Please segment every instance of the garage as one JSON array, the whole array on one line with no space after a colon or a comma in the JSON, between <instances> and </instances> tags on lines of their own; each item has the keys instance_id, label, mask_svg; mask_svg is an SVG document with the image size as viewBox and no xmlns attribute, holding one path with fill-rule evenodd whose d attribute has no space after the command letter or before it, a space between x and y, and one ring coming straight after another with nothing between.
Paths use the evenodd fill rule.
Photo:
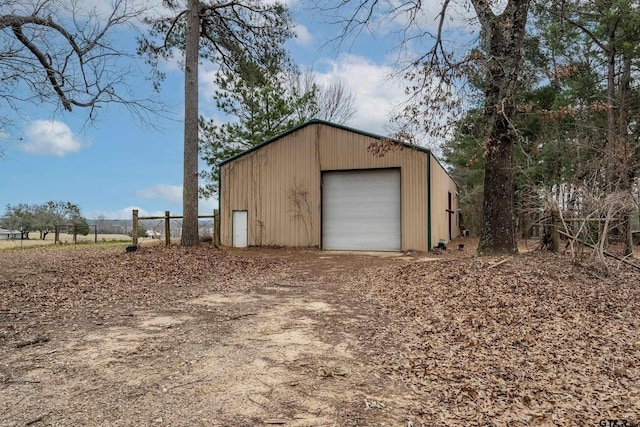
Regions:
<instances>
[{"instance_id":1,"label":"garage","mask_svg":"<svg viewBox=\"0 0 640 427\"><path fill-rule=\"evenodd\" d=\"M348 171L338 171L322 172L322 249L347 250L399 251L401 247L401 215L400 168Z\"/></svg>"},{"instance_id":2,"label":"garage","mask_svg":"<svg viewBox=\"0 0 640 427\"><path fill-rule=\"evenodd\" d=\"M311 120L222 162L219 169L220 243L225 246L246 246L301 247L343 251L429 251L442 240L447 242L456 237L459 230L457 185L434 155L426 148L326 121Z\"/></svg>"}]
</instances>

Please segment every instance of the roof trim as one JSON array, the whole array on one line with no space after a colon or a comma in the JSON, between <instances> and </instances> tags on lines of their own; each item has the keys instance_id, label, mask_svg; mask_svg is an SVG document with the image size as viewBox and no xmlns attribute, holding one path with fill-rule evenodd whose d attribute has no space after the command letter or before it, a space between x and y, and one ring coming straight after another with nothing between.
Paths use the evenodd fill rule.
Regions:
<instances>
[{"instance_id":1,"label":"roof trim","mask_svg":"<svg viewBox=\"0 0 640 427\"><path fill-rule=\"evenodd\" d=\"M274 142L288 135L306 127L315 124L324 125L354 133L381 140L384 139L388 139L393 142L407 148L426 153L432 153L429 149L404 142L396 139L383 136L364 131L327 121L318 119L312 119L297 126L268 140L220 162L217 166L221 166L235 160Z\"/></svg>"}]
</instances>

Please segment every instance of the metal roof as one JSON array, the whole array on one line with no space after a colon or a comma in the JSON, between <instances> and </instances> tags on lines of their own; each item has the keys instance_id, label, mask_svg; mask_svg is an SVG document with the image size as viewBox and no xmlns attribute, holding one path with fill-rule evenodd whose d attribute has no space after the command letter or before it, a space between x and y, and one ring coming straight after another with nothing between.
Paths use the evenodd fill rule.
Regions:
<instances>
[{"instance_id":1,"label":"metal roof","mask_svg":"<svg viewBox=\"0 0 640 427\"><path fill-rule=\"evenodd\" d=\"M400 144L405 147L426 153L432 153L429 149L404 142L396 139L383 136L364 131L338 124L318 119L313 119L304 123L261 143L238 154L224 160L219 163L219 167L223 165L244 156L284 137L305 127L316 124L324 125L336 128L381 140L383 139L387 139L397 144Z\"/></svg>"}]
</instances>

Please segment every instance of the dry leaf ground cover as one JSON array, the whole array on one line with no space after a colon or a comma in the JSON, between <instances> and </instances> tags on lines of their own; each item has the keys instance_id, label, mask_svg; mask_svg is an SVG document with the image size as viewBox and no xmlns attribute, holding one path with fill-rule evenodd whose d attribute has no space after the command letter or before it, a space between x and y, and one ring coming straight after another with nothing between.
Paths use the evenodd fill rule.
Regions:
<instances>
[{"instance_id":1,"label":"dry leaf ground cover","mask_svg":"<svg viewBox=\"0 0 640 427\"><path fill-rule=\"evenodd\" d=\"M586 258L575 267L566 256L532 252L505 259L472 257L473 242L466 241L466 251L449 250L438 256L413 256L331 253L312 250L255 249L223 252L206 245L195 248L145 246L138 252L125 254L123 247L77 247L0 251L0 426L52 425L59 426L248 426L271 425L302 426L519 426L542 425L593 426L640 422L640 336L640 274L624 265L605 278Z\"/></svg>"},{"instance_id":2,"label":"dry leaf ground cover","mask_svg":"<svg viewBox=\"0 0 640 427\"><path fill-rule=\"evenodd\" d=\"M44 240L37 238L37 233L33 233L32 238L23 240L19 239L0 239L0 250L25 248L35 246L55 245L55 233L49 233ZM106 234L100 233L97 236L90 232L87 236L80 234L76 236L76 241L79 243L94 243L94 241L103 242L131 242L131 237L124 234ZM59 233L59 241L63 244L74 244L73 235L68 233ZM141 240L152 240L147 238L141 238Z\"/></svg>"}]
</instances>

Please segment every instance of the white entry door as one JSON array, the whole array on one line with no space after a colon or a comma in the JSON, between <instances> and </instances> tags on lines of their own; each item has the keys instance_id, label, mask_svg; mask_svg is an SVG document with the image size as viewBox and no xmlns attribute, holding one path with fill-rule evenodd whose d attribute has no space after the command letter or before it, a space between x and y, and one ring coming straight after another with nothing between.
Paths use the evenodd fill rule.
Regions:
<instances>
[{"instance_id":1,"label":"white entry door","mask_svg":"<svg viewBox=\"0 0 640 427\"><path fill-rule=\"evenodd\" d=\"M322 244L324 249L386 251L399 251L401 247L401 222L400 169L380 169L378 170L368 170L324 172L322 183Z\"/></svg>"},{"instance_id":2,"label":"white entry door","mask_svg":"<svg viewBox=\"0 0 640 427\"><path fill-rule=\"evenodd\" d=\"M233 211L232 216L232 243L233 247L247 247L248 243L248 215L247 211Z\"/></svg>"}]
</instances>

